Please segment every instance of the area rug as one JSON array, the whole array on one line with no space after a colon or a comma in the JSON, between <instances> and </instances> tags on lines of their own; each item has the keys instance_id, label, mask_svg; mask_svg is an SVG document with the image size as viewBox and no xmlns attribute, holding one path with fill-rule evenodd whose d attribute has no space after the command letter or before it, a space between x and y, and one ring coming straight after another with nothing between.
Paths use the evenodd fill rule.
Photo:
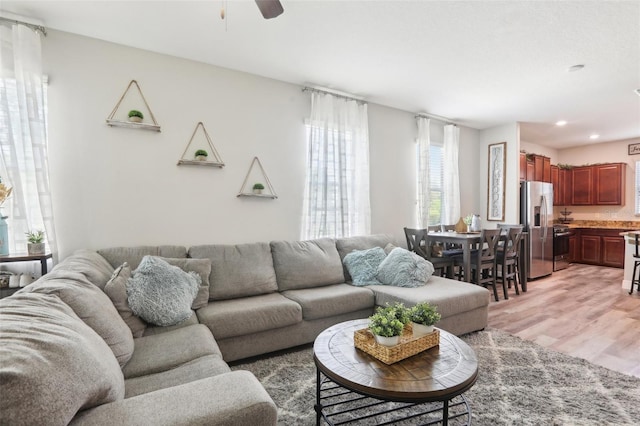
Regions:
<instances>
[{"instance_id":1,"label":"area rug","mask_svg":"<svg viewBox=\"0 0 640 426\"><path fill-rule=\"evenodd\" d=\"M477 382L465 395L472 411L472 425L640 425L640 379L615 372L579 359L550 350L495 329L463 335L463 340L475 350L479 365L479 376ZM312 358L312 346L306 346L288 352L236 364L232 366L232 370L248 370L254 373L271 396L278 407L280 425L315 425L315 414L314 410L316 373ZM369 420L361 424L373 425L379 423ZM405 424L419 424L409 421Z\"/></svg>"}]
</instances>

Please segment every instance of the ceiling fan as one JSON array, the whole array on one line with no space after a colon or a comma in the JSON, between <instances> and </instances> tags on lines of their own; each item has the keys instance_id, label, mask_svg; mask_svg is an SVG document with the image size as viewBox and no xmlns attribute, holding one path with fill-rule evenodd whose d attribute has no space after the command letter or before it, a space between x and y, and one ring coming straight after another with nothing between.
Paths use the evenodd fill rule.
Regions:
<instances>
[{"instance_id":1,"label":"ceiling fan","mask_svg":"<svg viewBox=\"0 0 640 426\"><path fill-rule=\"evenodd\" d=\"M255 0L256 3L262 14L265 19L271 19L276 17L283 13L284 9L279 0Z\"/></svg>"}]
</instances>

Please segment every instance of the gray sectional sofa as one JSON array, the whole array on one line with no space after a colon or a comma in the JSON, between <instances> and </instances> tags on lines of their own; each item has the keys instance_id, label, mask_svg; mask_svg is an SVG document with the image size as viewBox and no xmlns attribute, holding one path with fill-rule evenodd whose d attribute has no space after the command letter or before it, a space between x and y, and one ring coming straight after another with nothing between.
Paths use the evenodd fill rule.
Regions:
<instances>
[{"instance_id":1,"label":"gray sectional sofa","mask_svg":"<svg viewBox=\"0 0 640 426\"><path fill-rule=\"evenodd\" d=\"M396 243L388 235L232 245L170 246L151 246L78 251L57 265L52 272L10 297L0 300L0 400L1 424L64 424L93 425L117 424L192 425L269 425L278 422L275 404L255 377L247 371L229 371L228 362L312 342L321 331L335 323L370 316L375 308L398 300L408 306L425 300L437 305L442 316L438 326L457 335L486 328L490 293L482 287L434 276L423 287L409 288L375 285L360 287L349 284L350 275L341 261L349 252ZM188 258L209 259L208 302L194 311L191 317L177 325L160 328L136 319L103 291L114 280L124 262L135 270L145 255L174 259ZM137 320L138 328L131 326L131 319Z\"/></svg>"}]
</instances>

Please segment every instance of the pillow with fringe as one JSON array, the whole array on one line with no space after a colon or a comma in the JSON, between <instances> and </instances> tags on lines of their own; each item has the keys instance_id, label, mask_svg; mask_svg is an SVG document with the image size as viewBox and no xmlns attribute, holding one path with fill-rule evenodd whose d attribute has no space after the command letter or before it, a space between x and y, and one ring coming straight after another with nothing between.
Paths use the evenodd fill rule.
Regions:
<instances>
[{"instance_id":1,"label":"pillow with fringe","mask_svg":"<svg viewBox=\"0 0 640 426\"><path fill-rule=\"evenodd\" d=\"M192 314L191 306L198 293L201 282L200 276L195 272L185 272L179 267L173 266L160 258L146 255L133 274L127 285L128 302L133 313L149 323L161 326L169 326L177 324L189 318Z\"/></svg>"},{"instance_id":2,"label":"pillow with fringe","mask_svg":"<svg viewBox=\"0 0 640 426\"><path fill-rule=\"evenodd\" d=\"M387 256L378 267L376 278L383 284L401 287L417 287L425 285L435 270L430 262L414 253L399 247L395 247Z\"/></svg>"},{"instance_id":3,"label":"pillow with fringe","mask_svg":"<svg viewBox=\"0 0 640 426\"><path fill-rule=\"evenodd\" d=\"M349 253L344 257L343 262L352 278L352 284L356 286L362 286L380 284L376 277L378 267L386 257L384 250L380 246L365 250L355 250Z\"/></svg>"}]
</instances>

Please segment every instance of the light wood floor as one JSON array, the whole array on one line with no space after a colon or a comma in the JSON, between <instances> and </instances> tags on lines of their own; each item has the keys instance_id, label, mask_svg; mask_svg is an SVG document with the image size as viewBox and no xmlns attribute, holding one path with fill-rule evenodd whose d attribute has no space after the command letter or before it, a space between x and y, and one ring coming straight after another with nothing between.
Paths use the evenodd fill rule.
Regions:
<instances>
[{"instance_id":1,"label":"light wood floor","mask_svg":"<svg viewBox=\"0 0 640 426\"><path fill-rule=\"evenodd\" d=\"M623 269L574 264L567 269L554 273L549 277L528 282L528 291L517 296L512 288L506 301L499 289L500 301L496 302L493 298L489 308L489 327L500 329L554 350L573 356L583 358L591 362L623 373L640 377L640 296L635 290L632 296L628 294L628 288L622 289Z\"/></svg>"}]
</instances>

